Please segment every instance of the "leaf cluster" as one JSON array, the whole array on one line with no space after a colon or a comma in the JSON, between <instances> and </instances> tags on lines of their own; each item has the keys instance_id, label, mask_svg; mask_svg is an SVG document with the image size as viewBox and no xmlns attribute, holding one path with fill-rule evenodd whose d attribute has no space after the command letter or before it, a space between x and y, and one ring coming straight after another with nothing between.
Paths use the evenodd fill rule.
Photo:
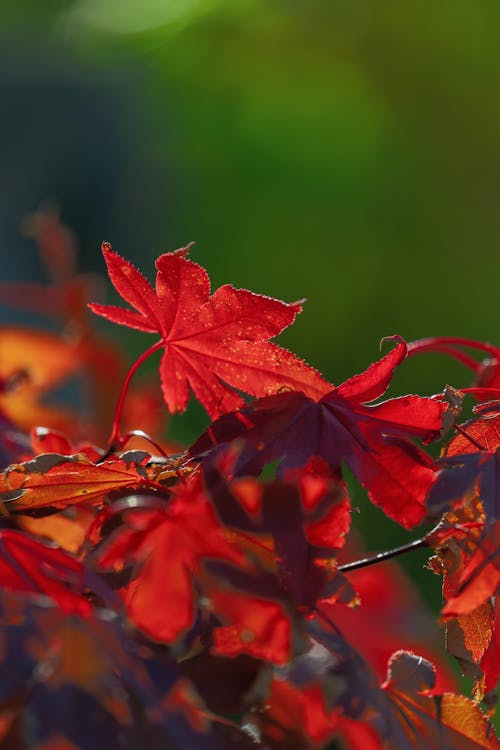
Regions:
<instances>
[{"instance_id":1,"label":"leaf cluster","mask_svg":"<svg viewBox=\"0 0 500 750\"><path fill-rule=\"evenodd\" d=\"M500 351L488 344L456 338L436 338L407 343L399 335L387 338L388 353L338 386L273 340L301 312L301 303L290 304L226 285L211 293L207 272L189 257L190 246L158 257L155 287L106 243L102 246L109 277L126 308L93 302L90 310L110 321L156 336L127 372L124 354L95 330L85 304L95 288L93 280L75 274L56 217L43 216L43 229L53 222L44 250L49 270L59 269L51 286L25 294L4 284L0 296L11 304L26 299L59 323L55 333L15 328L0 329L0 511L0 633L4 671L0 705L0 746L15 750L123 748L318 750L335 744L347 750L491 750L500 746L490 722L500 670L499 588L500 472ZM443 578L444 603L441 615L449 650L473 681L473 696L461 695L432 636L428 621L402 573L390 563L374 564L418 546L434 550L429 566ZM422 536L406 547L362 560L351 524L352 509L344 477L346 465L374 504L404 529L423 528ZM435 395L383 396L406 358L437 350L473 370L474 383ZM168 413L185 411L191 393L204 406L212 422L191 446L179 446L164 438ZM49 395L62 383L77 376L85 380L87 401L80 413L53 405ZM160 384L134 378L142 362L160 350ZM465 396L476 399L472 420L460 422ZM426 447L440 442L440 458ZM488 359L479 360L468 353L471 348Z\"/></svg>"}]
</instances>

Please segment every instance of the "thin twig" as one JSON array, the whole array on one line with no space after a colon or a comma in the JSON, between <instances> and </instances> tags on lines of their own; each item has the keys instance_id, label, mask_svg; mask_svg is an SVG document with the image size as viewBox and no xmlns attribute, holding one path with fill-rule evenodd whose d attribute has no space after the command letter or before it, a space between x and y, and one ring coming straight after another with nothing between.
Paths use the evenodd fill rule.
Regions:
<instances>
[{"instance_id":1,"label":"thin twig","mask_svg":"<svg viewBox=\"0 0 500 750\"><path fill-rule=\"evenodd\" d=\"M372 565L412 551L416 549L427 547L427 542L425 538L421 538L409 543L390 550L378 553L375 555L338 566L338 570L342 572L348 572Z\"/></svg>"}]
</instances>

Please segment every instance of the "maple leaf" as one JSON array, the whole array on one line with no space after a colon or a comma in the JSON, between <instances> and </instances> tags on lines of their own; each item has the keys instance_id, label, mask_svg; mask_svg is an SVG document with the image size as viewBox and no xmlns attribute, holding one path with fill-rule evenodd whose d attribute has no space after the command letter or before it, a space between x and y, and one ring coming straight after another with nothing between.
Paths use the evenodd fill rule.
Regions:
<instances>
[{"instance_id":1,"label":"maple leaf","mask_svg":"<svg viewBox=\"0 0 500 750\"><path fill-rule=\"evenodd\" d=\"M177 750L225 750L248 747L243 733L232 742L228 736L222 741L194 688L168 654L159 655L145 643L137 644L109 611L97 611L85 618L64 615L57 609L38 599L15 597L2 591L0 595L0 616L4 671L0 694L0 743L6 747L89 750L89 748L171 748ZM74 717L85 717L83 722Z\"/></svg>"},{"instance_id":2,"label":"maple leaf","mask_svg":"<svg viewBox=\"0 0 500 750\"><path fill-rule=\"evenodd\" d=\"M46 394L77 373L81 362L72 343L55 334L16 327L0 329L0 410L19 427L28 431L34 424L41 424L64 430L74 426L75 416L66 409L57 408L42 403Z\"/></svg>"},{"instance_id":3,"label":"maple leaf","mask_svg":"<svg viewBox=\"0 0 500 750\"><path fill-rule=\"evenodd\" d=\"M190 387L212 418L241 406L244 402L234 388L255 396L270 395L285 387L306 392L313 398L321 398L331 387L319 373L290 352L268 341L290 325L301 310L300 303L290 304L229 285L222 286L210 296L210 283L206 270L187 258L189 247L161 255L156 262L157 274L155 291L141 273L104 243L103 252L110 278L117 291L135 310L92 303L89 309L113 322L151 333L158 333L165 350L159 367L164 397L170 412L183 412L187 406Z\"/></svg>"},{"instance_id":4,"label":"maple leaf","mask_svg":"<svg viewBox=\"0 0 500 750\"><path fill-rule=\"evenodd\" d=\"M288 392L258 400L237 412L222 416L199 438L189 451L190 457L198 457L212 450L215 446L237 440L240 452L233 470L234 475L258 474L266 463L282 459L277 472L306 465L311 457L318 456L324 459L334 472L340 474L342 461L346 463L367 491L372 501L383 509L386 514L407 528L411 528L420 522L426 514L425 502L427 494L436 477L435 465L430 456L403 436L419 437L427 442L440 436L447 407L441 399L411 395L389 400L373 405L367 404L385 393L396 368L406 357L406 344L401 341L392 351L361 374L351 378L329 392L317 403L304 393Z\"/></svg>"},{"instance_id":5,"label":"maple leaf","mask_svg":"<svg viewBox=\"0 0 500 750\"><path fill-rule=\"evenodd\" d=\"M292 653L292 638L294 631L292 624L292 612L284 602L279 601L280 589L276 582L273 591L273 581L264 576L245 579L234 571L238 586L225 589L220 583L209 590L210 600L218 619L223 623L214 629L211 652L218 655L235 657L244 654L276 664L285 664L290 660ZM264 595L255 595L251 589L264 589ZM232 573L227 568L228 579ZM220 566L217 572L222 573ZM271 590L267 589L270 583Z\"/></svg>"},{"instance_id":6,"label":"maple leaf","mask_svg":"<svg viewBox=\"0 0 500 750\"><path fill-rule=\"evenodd\" d=\"M435 694L435 674L433 664L409 651L397 651L389 658L387 676L383 685L378 685L361 656L338 633L327 633L314 626L313 631L318 640L327 650L323 668L325 672L323 686L325 692L327 709L341 711L344 716L353 720L365 720L372 724L380 737L383 747L389 750L441 750L446 747L455 750L497 750L500 746L490 723L476 704L462 695L451 693Z\"/></svg>"},{"instance_id":7,"label":"maple leaf","mask_svg":"<svg viewBox=\"0 0 500 750\"><path fill-rule=\"evenodd\" d=\"M127 606L129 615L136 625L152 638L162 642L172 642L192 625L197 607L193 581L200 568L201 558L212 557L226 559L241 565L244 561L242 553L226 540L224 531L204 493L199 476L194 476L190 482L174 489L174 498L160 510L132 509L122 514L125 522L100 544L93 555L93 563L99 572L130 572L118 589Z\"/></svg>"},{"instance_id":8,"label":"maple leaf","mask_svg":"<svg viewBox=\"0 0 500 750\"><path fill-rule=\"evenodd\" d=\"M448 563L449 569L445 572L443 584L443 597L446 603L444 610L446 629L446 650L457 659L464 675L474 678L474 697L482 700L485 690L492 688L492 671L498 676L498 669L491 669L487 659L483 662L486 655L490 658L497 636L496 621L499 607L494 607L493 600L489 598L463 614L451 617L446 611L453 610L454 605L453 601L459 593L462 580L467 563L467 557L451 547L439 553L444 564ZM476 589L473 596L479 598Z\"/></svg>"},{"instance_id":9,"label":"maple leaf","mask_svg":"<svg viewBox=\"0 0 500 750\"><path fill-rule=\"evenodd\" d=\"M442 470L429 498L429 507L439 511L463 502L471 493L476 492L481 501L484 517L482 521L484 534L491 533L490 527L500 519L500 485L499 481L500 471L500 416L493 415L477 418L458 426L460 432L446 447L441 462Z\"/></svg>"},{"instance_id":10,"label":"maple leaf","mask_svg":"<svg viewBox=\"0 0 500 750\"><path fill-rule=\"evenodd\" d=\"M224 656L246 654L275 663L285 663L290 657L293 641L297 640L294 624L294 606L307 597L308 604L319 587L312 573L308 578L315 591L304 593L301 588L310 564L302 558L303 549L293 548L300 559L293 568L301 578L293 584L283 569L291 561L287 547L285 561L278 563L280 575L275 572L275 551L271 548L262 550L261 542L246 535L240 538L236 527L221 525L197 474L184 483L172 488L173 499L161 509L126 509L120 513L124 522L99 544L92 555L93 565L119 592L135 625L156 641L170 644L194 627L200 628L200 600L206 617L210 610L217 626L212 627L212 653ZM327 576L320 570L316 577L324 581ZM225 514L237 511L228 507ZM301 533L292 532L293 540Z\"/></svg>"},{"instance_id":11,"label":"maple leaf","mask_svg":"<svg viewBox=\"0 0 500 750\"><path fill-rule=\"evenodd\" d=\"M494 525L489 527L488 532L482 538L476 549L470 557L466 558L462 566L460 575L456 583L456 592L447 602L442 613L444 617L462 615L467 615L485 602L499 590L500 586L500 518Z\"/></svg>"},{"instance_id":12,"label":"maple leaf","mask_svg":"<svg viewBox=\"0 0 500 750\"><path fill-rule=\"evenodd\" d=\"M0 502L6 503L10 511L25 512L37 508L52 507L59 508L69 505L98 500L114 490L141 487L158 487L157 483L149 477L145 465L151 456L140 452L123 453L121 457L113 457L96 464L80 453L71 456L48 453L42 454L29 461L9 466L0 476Z\"/></svg>"},{"instance_id":13,"label":"maple leaf","mask_svg":"<svg viewBox=\"0 0 500 750\"><path fill-rule=\"evenodd\" d=\"M451 693L435 696L429 694L434 685L434 671L430 663L412 653L400 651L393 654L389 662L387 679L383 687L387 693L392 710L388 717L393 736L388 746L396 750L413 749L417 740L420 747L439 750L445 746L457 750L498 749L500 745L489 722L476 704L464 696Z\"/></svg>"},{"instance_id":14,"label":"maple leaf","mask_svg":"<svg viewBox=\"0 0 500 750\"><path fill-rule=\"evenodd\" d=\"M242 539L255 544L254 554L259 554L262 564L269 570L275 570L284 589L302 611L310 610L319 598L353 602L356 594L336 569L335 555L344 545L350 525L350 504L344 483L339 481L322 461L312 461L302 469L287 472L284 481L259 482L253 478L237 479L228 485L214 467L207 466L204 474L208 492L222 522L232 531L243 532Z\"/></svg>"},{"instance_id":15,"label":"maple leaf","mask_svg":"<svg viewBox=\"0 0 500 750\"><path fill-rule=\"evenodd\" d=\"M492 608L489 612L488 624L491 625L491 621L494 621L494 628L489 639L487 647L481 657L480 662L480 666L484 676L480 684L479 696L482 692L487 693L493 690L497 684L500 677L500 599L496 597Z\"/></svg>"},{"instance_id":16,"label":"maple leaf","mask_svg":"<svg viewBox=\"0 0 500 750\"><path fill-rule=\"evenodd\" d=\"M57 544L59 548L76 555L81 551L95 516L95 509L82 504L77 507L73 506L55 513L50 509L50 515L38 517L31 516L23 513L16 514L16 522L19 529L29 533L34 537Z\"/></svg>"},{"instance_id":17,"label":"maple leaf","mask_svg":"<svg viewBox=\"0 0 500 750\"><path fill-rule=\"evenodd\" d=\"M499 744L491 725L477 705L463 696L452 693L436 694L434 668L428 661L410 652L396 651L389 660L387 678L381 686L363 658L331 623L332 631L326 631L317 620L307 625L312 638L309 650L278 671L268 699L264 699L266 706L259 719L265 739L269 740L272 748L300 748L323 747L325 740L339 736L351 750L378 750L382 747L388 750L480 750L498 750Z\"/></svg>"},{"instance_id":18,"label":"maple leaf","mask_svg":"<svg viewBox=\"0 0 500 750\"><path fill-rule=\"evenodd\" d=\"M474 678L474 697L481 700L485 693L493 689L500 675L500 609L498 598L493 599L500 586L500 520L487 525L483 505L478 495L475 491L466 501L446 513L440 523L426 537L428 545L436 548L436 556L430 559L430 567L436 573L443 575L443 596L445 601L442 614L446 629L446 645L448 652L456 658L464 674ZM455 447L458 451L463 448L462 439L469 448L471 444L463 435ZM453 475L454 468L447 471ZM452 488L454 482L447 482Z\"/></svg>"},{"instance_id":19,"label":"maple leaf","mask_svg":"<svg viewBox=\"0 0 500 750\"><path fill-rule=\"evenodd\" d=\"M395 563L388 561L382 564L370 566L345 574L358 594L360 606L353 608L334 603L321 602L321 610L329 615L342 632L348 634L349 641L367 661L380 679L384 679L388 660L396 648L409 650L418 649L421 655L437 666L436 690L442 692L457 687L447 665L434 645L437 640L438 628L435 622L426 612L411 581Z\"/></svg>"},{"instance_id":20,"label":"maple leaf","mask_svg":"<svg viewBox=\"0 0 500 750\"><path fill-rule=\"evenodd\" d=\"M454 532L453 523L442 524L429 538L430 545L440 546L441 537L455 538L464 555L460 580L456 582L456 591L444 609L443 614L468 614L494 594L500 583L500 484L498 480L500 473L500 440L499 433L500 417L490 419L481 417L459 426L460 434L450 442L440 463L442 467L438 479L430 492L428 504L430 511L439 512L451 508L450 514L462 507L473 509L476 496L481 506L476 510L472 532L466 535L460 525Z\"/></svg>"},{"instance_id":21,"label":"maple leaf","mask_svg":"<svg viewBox=\"0 0 500 750\"><path fill-rule=\"evenodd\" d=\"M87 616L91 610L90 602L82 595L87 583L87 575L82 563L61 550L43 544L30 536L15 530L4 529L0 531L0 588L12 591L46 595L55 601L64 612L78 612Z\"/></svg>"}]
</instances>

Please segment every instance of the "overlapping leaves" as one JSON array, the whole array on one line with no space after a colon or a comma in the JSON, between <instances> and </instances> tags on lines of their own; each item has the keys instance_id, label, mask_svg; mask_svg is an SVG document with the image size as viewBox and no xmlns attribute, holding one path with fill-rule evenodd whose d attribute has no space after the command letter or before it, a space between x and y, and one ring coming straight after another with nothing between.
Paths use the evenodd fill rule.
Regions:
<instances>
[{"instance_id":1,"label":"overlapping leaves","mask_svg":"<svg viewBox=\"0 0 500 750\"><path fill-rule=\"evenodd\" d=\"M312 456L321 456L335 473L341 471L342 462L346 463L367 490L372 501L381 507L390 517L409 529L419 523L426 514L425 503L428 493L436 478L436 468L428 455L406 437L418 437L427 442L440 436L447 407L441 399L404 396L373 405L367 405L382 395L388 387L395 369L406 357L406 345L401 341L391 352L360 375L355 376L331 391L318 402L299 392L289 392L257 401L239 411L222 417L213 424L191 449L191 456L200 456L218 445L237 440L241 448L234 472L239 475L259 473L267 462L279 460L281 470L304 466Z\"/></svg>"},{"instance_id":2,"label":"overlapping leaves","mask_svg":"<svg viewBox=\"0 0 500 750\"><path fill-rule=\"evenodd\" d=\"M40 402L44 393L84 366L93 378L106 359L102 340L85 316L80 293L71 297L73 267L65 250L60 292L50 293L79 335L71 341L53 333L54 369L48 356L38 370L10 331L0 394L5 430L1 446L5 464L0 475L0 631L5 678L0 696L0 744L17 749L150 747L206 750L318 750L333 740L350 750L493 750L499 746L490 724L479 707L462 695L446 692L451 680L438 657L440 677L436 688L433 668L427 660L402 649L420 646L426 657L435 658L436 648L410 600L407 583L383 570L377 580L350 574L343 561L352 554L351 507L342 472L345 463L365 489L370 499L391 518L408 529L441 513L446 513L438 528L426 535L425 543L439 550L433 567L445 573L446 617L450 646L462 663L475 670L476 699L493 688L500 671L497 593L499 583L496 467L498 445L493 436L492 409L485 407L477 423L458 427L462 434L436 462L423 446L442 437L457 415L458 404L443 396L404 395L382 401L395 372L409 354L406 342L394 336L391 350L366 370L335 387L302 360L269 340L291 324L302 307L225 285L211 295L207 272L187 257L189 247L158 258L155 290L138 271L107 245L103 246L111 282L132 309L94 304L92 310L115 322L157 335L160 339L133 364L117 403L109 445L94 448L70 411L59 424L54 406L47 413ZM184 411L191 391L215 420L185 455L157 436L155 418L121 430L128 386L143 359L161 348L161 393L170 411ZM419 625L419 638L405 633L398 606ZM487 399L487 379L482 364L475 369L481 395ZM278 463L276 476L263 480L257 477L272 462ZM123 450L139 433L147 450ZM140 433L148 421L155 425L155 436ZM97 393L104 414L110 398ZM446 343L447 353L457 355L458 344ZM410 353L426 350L426 345L410 345ZM43 373L39 391L34 390L37 372ZM31 334L40 347L46 334ZM385 681L380 677L389 656L389 669ZM50 424L35 424L46 413ZM30 439L21 430L35 426ZM247 404L242 394L258 398Z\"/></svg>"}]
</instances>

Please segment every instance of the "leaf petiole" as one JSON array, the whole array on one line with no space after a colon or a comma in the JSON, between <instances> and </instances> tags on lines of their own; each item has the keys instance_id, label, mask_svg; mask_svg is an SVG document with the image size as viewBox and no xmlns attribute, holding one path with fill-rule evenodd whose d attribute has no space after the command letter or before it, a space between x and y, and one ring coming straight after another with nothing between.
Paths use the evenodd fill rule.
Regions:
<instances>
[{"instance_id":1,"label":"leaf petiole","mask_svg":"<svg viewBox=\"0 0 500 750\"><path fill-rule=\"evenodd\" d=\"M490 344L460 337L431 337L413 341L408 344L408 356L413 356L414 354L426 352L436 352L451 356L473 371L478 373L482 364L456 347L466 347L478 350L487 354L494 358L498 358L499 352L498 348Z\"/></svg>"},{"instance_id":2,"label":"leaf petiole","mask_svg":"<svg viewBox=\"0 0 500 750\"><path fill-rule=\"evenodd\" d=\"M112 431L109 440L110 451L122 447L122 441L120 425L123 408L129 385L133 376L146 359L164 346L164 341L161 339L154 344L142 353L132 365L129 370L122 386L115 411L113 419Z\"/></svg>"},{"instance_id":3,"label":"leaf petiole","mask_svg":"<svg viewBox=\"0 0 500 750\"><path fill-rule=\"evenodd\" d=\"M488 449L478 441L464 429L464 428L457 424L454 424L454 429L480 451L485 451Z\"/></svg>"}]
</instances>

